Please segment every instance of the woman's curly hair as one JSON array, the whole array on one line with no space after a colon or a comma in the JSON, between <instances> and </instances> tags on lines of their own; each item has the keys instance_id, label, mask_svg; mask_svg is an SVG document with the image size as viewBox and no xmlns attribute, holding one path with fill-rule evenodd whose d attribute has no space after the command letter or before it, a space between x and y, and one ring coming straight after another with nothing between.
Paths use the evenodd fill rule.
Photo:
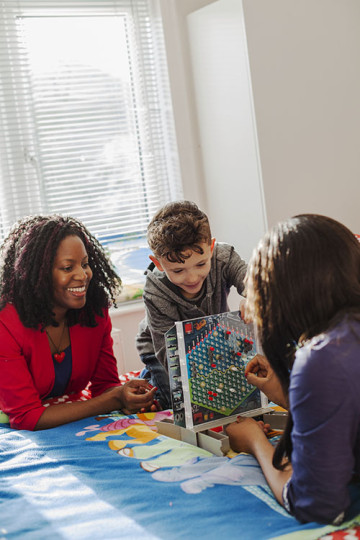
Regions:
<instances>
[{"instance_id":1,"label":"woman's curly hair","mask_svg":"<svg viewBox=\"0 0 360 540\"><path fill-rule=\"evenodd\" d=\"M89 264L93 274L87 293L85 306L80 310L70 309L67 314L67 321L69 326L79 323L85 326L96 326L95 314L102 316L104 308L115 305L115 297L121 288L121 280L98 240L89 232L81 222L74 218L57 215L44 216L40 215L25 218L16 223L0 248L0 311L9 303L13 304L17 311L21 321L26 327L35 328L51 325L57 326L53 311L54 306L52 272L55 256L61 241L68 236L77 236L82 240L89 258Z\"/></svg>"}]
</instances>

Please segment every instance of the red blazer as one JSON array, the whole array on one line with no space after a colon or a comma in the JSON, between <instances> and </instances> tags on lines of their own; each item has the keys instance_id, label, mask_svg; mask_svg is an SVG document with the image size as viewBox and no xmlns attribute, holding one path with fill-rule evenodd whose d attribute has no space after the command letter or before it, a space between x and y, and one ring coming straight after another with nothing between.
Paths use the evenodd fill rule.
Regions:
<instances>
[{"instance_id":1,"label":"red blazer","mask_svg":"<svg viewBox=\"0 0 360 540\"><path fill-rule=\"evenodd\" d=\"M16 310L12 305L8 304L0 313L0 409L9 416L11 428L33 430L44 410L42 400L49 394L53 387L55 378L52 356L46 332L24 327L20 320ZM91 382L90 390L93 397L100 394L108 388L119 385L119 381L116 362L113 352L113 341L111 337L111 321L107 310L104 310L104 317L95 317L98 324L95 328L81 326L77 324L69 328L72 353L72 374L65 394L82 391Z\"/></svg>"}]
</instances>

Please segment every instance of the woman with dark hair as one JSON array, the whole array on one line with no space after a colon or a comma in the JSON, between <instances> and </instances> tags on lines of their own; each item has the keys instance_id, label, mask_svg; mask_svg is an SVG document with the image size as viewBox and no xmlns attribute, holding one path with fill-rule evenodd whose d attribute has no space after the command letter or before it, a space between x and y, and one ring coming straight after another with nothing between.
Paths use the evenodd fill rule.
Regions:
<instances>
[{"instance_id":1,"label":"woman with dark hair","mask_svg":"<svg viewBox=\"0 0 360 540\"><path fill-rule=\"evenodd\" d=\"M288 423L281 440L274 450L263 431L253 419L240 418L226 428L233 450L249 452L256 457L277 500L298 519L305 522L340 523L350 503L351 481L360 471L360 244L346 227L334 220L324 216L310 214L297 216L278 225L266 234L253 254L246 279L247 311L254 322L265 357L256 356L246 367L247 380L261 389L272 400L289 409Z\"/></svg>"},{"instance_id":2,"label":"woman with dark hair","mask_svg":"<svg viewBox=\"0 0 360 540\"><path fill-rule=\"evenodd\" d=\"M154 390L145 380L135 379L121 386L112 349L111 324L108 309L111 303L115 305L115 295L120 288L122 282L115 272L99 242L89 233L82 223L73 218L55 215L26 218L16 225L5 240L0 249L0 408L9 417L10 425L15 428L31 430L45 429L98 414L104 414L120 408L127 413L153 407ZM92 399L44 406L43 401L49 398L66 394L77 395L88 386Z\"/></svg>"}]
</instances>

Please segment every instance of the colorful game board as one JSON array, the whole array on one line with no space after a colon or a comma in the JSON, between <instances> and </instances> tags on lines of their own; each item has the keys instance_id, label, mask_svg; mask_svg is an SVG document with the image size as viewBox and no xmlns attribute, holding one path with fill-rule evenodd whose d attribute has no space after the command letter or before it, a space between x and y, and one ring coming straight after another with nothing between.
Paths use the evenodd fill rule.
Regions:
<instances>
[{"instance_id":1,"label":"colorful game board","mask_svg":"<svg viewBox=\"0 0 360 540\"><path fill-rule=\"evenodd\" d=\"M243 413L253 416L261 413L266 405L266 398L253 386L248 383L244 374L245 368L250 359L256 354L256 347L253 326L244 322L237 311L179 322L165 334L170 385L175 423L184 427L196 430L228 423L234 416Z\"/></svg>"}]
</instances>

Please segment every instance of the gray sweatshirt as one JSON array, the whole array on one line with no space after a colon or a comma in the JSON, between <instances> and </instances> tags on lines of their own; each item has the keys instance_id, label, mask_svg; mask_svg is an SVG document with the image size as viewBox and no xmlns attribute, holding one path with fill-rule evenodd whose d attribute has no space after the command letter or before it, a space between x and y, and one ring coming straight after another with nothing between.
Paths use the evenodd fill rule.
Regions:
<instances>
[{"instance_id":1,"label":"gray sweatshirt","mask_svg":"<svg viewBox=\"0 0 360 540\"><path fill-rule=\"evenodd\" d=\"M167 366L164 333L173 326L175 322L224 312L229 310L227 301L231 286L235 286L239 294L243 293L244 285L244 279L247 267L246 263L236 252L232 246L224 243L216 243L214 249L211 261L211 269L204 283L205 293L198 304L192 300L188 300L182 296L180 288L171 283L165 274L156 268L148 269L146 273L146 281L143 294L146 316L140 324L138 333L136 337L136 345L140 356L154 354L167 371Z\"/></svg>"}]
</instances>

